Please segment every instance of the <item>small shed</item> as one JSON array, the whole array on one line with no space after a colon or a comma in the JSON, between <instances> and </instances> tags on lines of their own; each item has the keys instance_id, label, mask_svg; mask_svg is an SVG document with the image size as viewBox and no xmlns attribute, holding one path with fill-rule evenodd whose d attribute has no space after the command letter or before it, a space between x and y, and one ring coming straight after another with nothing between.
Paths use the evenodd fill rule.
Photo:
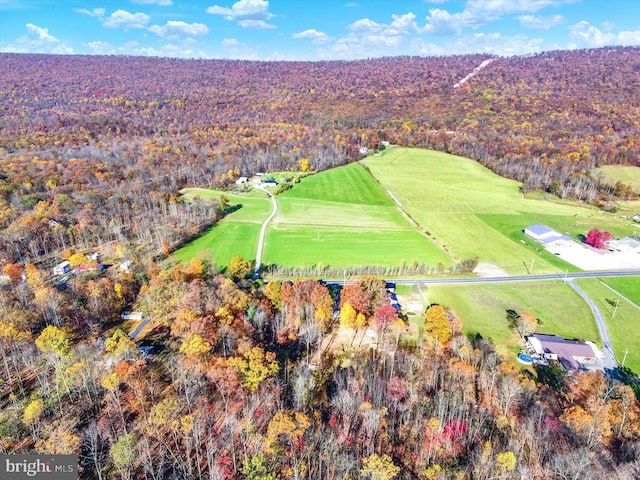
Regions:
<instances>
[{"instance_id":1,"label":"small shed","mask_svg":"<svg viewBox=\"0 0 640 480\"><path fill-rule=\"evenodd\" d=\"M239 185L242 184L247 183L248 179L247 177L244 176L240 177L234 182Z\"/></svg>"}]
</instances>

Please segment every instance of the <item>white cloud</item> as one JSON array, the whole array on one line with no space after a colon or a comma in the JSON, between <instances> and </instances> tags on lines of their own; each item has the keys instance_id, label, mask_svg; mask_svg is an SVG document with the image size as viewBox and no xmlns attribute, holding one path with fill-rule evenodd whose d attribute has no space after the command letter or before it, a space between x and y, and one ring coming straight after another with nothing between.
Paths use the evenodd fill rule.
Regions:
<instances>
[{"instance_id":1,"label":"white cloud","mask_svg":"<svg viewBox=\"0 0 640 480\"><path fill-rule=\"evenodd\" d=\"M116 53L116 50L114 46L106 42L100 41L96 41L92 42L88 42L87 45L89 48L91 54L100 55L112 55Z\"/></svg>"},{"instance_id":2,"label":"white cloud","mask_svg":"<svg viewBox=\"0 0 640 480\"><path fill-rule=\"evenodd\" d=\"M125 30L139 28L144 28L151 18L143 13L131 13L127 11L119 9L114 12L108 17L102 19L102 25L107 28L121 29Z\"/></svg>"},{"instance_id":3,"label":"white cloud","mask_svg":"<svg viewBox=\"0 0 640 480\"><path fill-rule=\"evenodd\" d=\"M534 13L545 8L568 3L574 3L580 0L468 0L463 12L451 13L446 10L438 8L430 9L425 30L438 35L448 35L459 34L465 27L479 27L493 22L500 19L503 15L519 13ZM522 16L534 18L530 14ZM556 15L550 18L560 17Z\"/></svg>"},{"instance_id":4,"label":"white cloud","mask_svg":"<svg viewBox=\"0 0 640 480\"><path fill-rule=\"evenodd\" d=\"M105 13L105 9L103 8L95 8L91 10L83 9L85 8L81 8L79 9L75 9L74 12L94 17L103 17Z\"/></svg>"},{"instance_id":5,"label":"white cloud","mask_svg":"<svg viewBox=\"0 0 640 480\"><path fill-rule=\"evenodd\" d=\"M565 18L560 14L547 17L530 15L521 15L516 17L522 27L532 29L536 29L545 30L562 24L565 22Z\"/></svg>"},{"instance_id":6,"label":"white cloud","mask_svg":"<svg viewBox=\"0 0 640 480\"><path fill-rule=\"evenodd\" d=\"M604 32L586 21L582 21L568 28L570 38L576 42L577 46L588 47L598 47L614 45L622 45L627 46L640 45L640 30L630 31L621 31L616 33L610 32Z\"/></svg>"},{"instance_id":7,"label":"white cloud","mask_svg":"<svg viewBox=\"0 0 640 480\"><path fill-rule=\"evenodd\" d=\"M457 38L453 41L438 45L431 43L426 43L422 38L418 38L413 41L411 45L412 54L425 56L442 55L456 55L463 54L484 53L502 56L524 55L542 51L543 38L535 38L531 39L524 35L520 34L512 36L504 36L498 33L485 34L480 33L469 35L464 35Z\"/></svg>"},{"instance_id":8,"label":"white cloud","mask_svg":"<svg viewBox=\"0 0 640 480\"><path fill-rule=\"evenodd\" d=\"M313 44L320 44L325 43L329 40L329 36L326 33L318 31L314 29L309 29L304 31L292 34L292 37L298 39L311 39Z\"/></svg>"},{"instance_id":9,"label":"white cloud","mask_svg":"<svg viewBox=\"0 0 640 480\"><path fill-rule=\"evenodd\" d=\"M506 14L523 13L534 13L548 7L574 3L580 0L468 0L465 10L471 13L482 15L487 19L496 19Z\"/></svg>"},{"instance_id":10,"label":"white cloud","mask_svg":"<svg viewBox=\"0 0 640 480\"><path fill-rule=\"evenodd\" d=\"M231 8L215 5L207 8L206 12L211 14L224 16L225 20L235 21L244 28L277 28L273 25L266 22L276 15L269 12L269 2L265 0L240 0L233 4Z\"/></svg>"},{"instance_id":11,"label":"white cloud","mask_svg":"<svg viewBox=\"0 0 640 480\"><path fill-rule=\"evenodd\" d=\"M359 19L348 26L349 30L356 33L377 33L382 31L384 27L383 25L371 20L367 18Z\"/></svg>"},{"instance_id":12,"label":"white cloud","mask_svg":"<svg viewBox=\"0 0 640 480\"><path fill-rule=\"evenodd\" d=\"M61 54L74 54L73 49L64 44L54 36L49 33L47 28L40 27L30 23L25 24L27 35L20 37L13 43L6 46L2 50L6 52L19 53L38 53Z\"/></svg>"},{"instance_id":13,"label":"white cloud","mask_svg":"<svg viewBox=\"0 0 640 480\"><path fill-rule=\"evenodd\" d=\"M223 57L230 59L253 60L258 60L259 56L258 52L247 45L233 38L225 38L221 43L224 53Z\"/></svg>"},{"instance_id":14,"label":"white cloud","mask_svg":"<svg viewBox=\"0 0 640 480\"><path fill-rule=\"evenodd\" d=\"M168 6L172 5L172 0L131 0L134 2L132 3L141 4L149 4L163 6Z\"/></svg>"},{"instance_id":15,"label":"white cloud","mask_svg":"<svg viewBox=\"0 0 640 480\"><path fill-rule=\"evenodd\" d=\"M138 47L135 42L130 42L126 45L124 45L118 49L120 53L128 55L148 56L155 57L188 58L204 58L208 56L202 50L195 51L189 46L189 42L183 45L167 44L159 48L149 47Z\"/></svg>"},{"instance_id":16,"label":"white cloud","mask_svg":"<svg viewBox=\"0 0 640 480\"><path fill-rule=\"evenodd\" d=\"M465 27L470 26L475 24L473 17L469 12L465 11L452 14L445 10L436 8L436 9L429 9L429 16L426 17L427 21L427 25L425 27L425 31L438 35L453 35L459 33Z\"/></svg>"},{"instance_id":17,"label":"white cloud","mask_svg":"<svg viewBox=\"0 0 640 480\"><path fill-rule=\"evenodd\" d=\"M390 25L390 27L386 31L387 34L400 35L406 35L417 34L422 32L415 21L416 16L411 12L403 15L399 15L393 14L392 16L393 20Z\"/></svg>"},{"instance_id":18,"label":"white cloud","mask_svg":"<svg viewBox=\"0 0 640 480\"><path fill-rule=\"evenodd\" d=\"M345 7L350 8L358 7L359 5L357 3L351 2L349 2L345 4Z\"/></svg>"},{"instance_id":19,"label":"white cloud","mask_svg":"<svg viewBox=\"0 0 640 480\"><path fill-rule=\"evenodd\" d=\"M162 37L167 38L176 38L180 36L190 36L192 37L205 35L209 33L209 29L205 24L197 23L188 24L188 23L181 21L177 21L169 20L164 26L154 25L148 28L152 32Z\"/></svg>"}]
</instances>

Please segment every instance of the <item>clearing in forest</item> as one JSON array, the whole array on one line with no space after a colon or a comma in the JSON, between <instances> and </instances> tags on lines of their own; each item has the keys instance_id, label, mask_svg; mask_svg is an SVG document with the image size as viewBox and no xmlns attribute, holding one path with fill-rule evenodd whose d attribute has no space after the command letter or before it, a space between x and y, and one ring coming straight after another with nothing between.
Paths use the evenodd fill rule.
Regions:
<instances>
[{"instance_id":1,"label":"clearing in forest","mask_svg":"<svg viewBox=\"0 0 640 480\"><path fill-rule=\"evenodd\" d=\"M450 258L407 219L366 169L356 163L305 177L288 190L276 196L279 211L267 228L261 264L297 267L320 266L338 268L352 268L364 265L369 266L391 267L418 263L435 267L441 262L446 268L453 264ZM178 250L174 255L183 262L206 251L221 268L231 259L237 254L248 260L255 260L258 237L261 225L271 212L271 202L265 193L255 188L245 193L233 193L201 189L184 189L185 196L199 195L203 198L224 195L235 210L201 236Z\"/></svg>"},{"instance_id":2,"label":"clearing in forest","mask_svg":"<svg viewBox=\"0 0 640 480\"><path fill-rule=\"evenodd\" d=\"M263 191L255 190L240 194L204 189L191 188L181 191L186 198L198 196L203 199L212 198L217 198L223 195L228 199L230 207L234 211L204 233L178 250L174 254L179 260L185 262L202 255L209 257L221 268L225 267L231 258L239 255L248 260L254 260L256 253L259 234L262 222L267 218L271 210L271 202Z\"/></svg>"},{"instance_id":3,"label":"clearing in forest","mask_svg":"<svg viewBox=\"0 0 640 480\"><path fill-rule=\"evenodd\" d=\"M526 196L521 193L521 184L497 175L473 160L430 150L403 148L388 148L383 156L366 158L363 162L382 185L398 199L405 211L460 260L478 256L480 261L495 264L511 274L528 274L533 264L533 273L576 271L577 268L557 258L523 233L525 227L537 223L549 226L559 232L568 233L575 241L594 227L609 231L616 237L622 237L634 232L630 221L607 215L595 208L542 195L542 199Z\"/></svg>"},{"instance_id":4,"label":"clearing in forest","mask_svg":"<svg viewBox=\"0 0 640 480\"><path fill-rule=\"evenodd\" d=\"M425 296L430 304L440 304L454 310L461 319L464 334L471 336L478 334L492 341L500 353L507 355L514 361L518 352L524 347L524 342L508 323L506 310L514 310L520 314L527 310L541 320L536 332L558 335L567 338L581 338L599 343L600 338L593 316L587 304L571 287L559 281L503 283L498 284L492 283L464 285L430 285L421 287L424 296L409 292L400 292L399 296L403 302L408 296L423 302ZM420 327L424 325L424 316L420 315L414 320Z\"/></svg>"},{"instance_id":5,"label":"clearing in forest","mask_svg":"<svg viewBox=\"0 0 640 480\"><path fill-rule=\"evenodd\" d=\"M631 184L633 189L636 194L640 194L640 166L623 165L605 165L597 168L593 170L592 175L596 176L598 173L602 173L607 181L614 184L619 181L625 184Z\"/></svg>"},{"instance_id":6,"label":"clearing in forest","mask_svg":"<svg viewBox=\"0 0 640 480\"><path fill-rule=\"evenodd\" d=\"M338 268L356 267L360 265L386 266L419 263L435 266L441 261L446 267L452 264L448 256L425 236L406 218L387 194L383 191L368 171L358 164L351 164L303 178L292 188L277 196L278 213L267 230L264 263L293 266L307 266L320 265Z\"/></svg>"}]
</instances>

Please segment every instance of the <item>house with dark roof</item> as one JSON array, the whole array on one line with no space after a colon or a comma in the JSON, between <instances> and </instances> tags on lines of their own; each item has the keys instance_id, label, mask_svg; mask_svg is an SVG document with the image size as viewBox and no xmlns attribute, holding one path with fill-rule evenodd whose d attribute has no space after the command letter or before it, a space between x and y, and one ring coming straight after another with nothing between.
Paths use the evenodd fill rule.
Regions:
<instances>
[{"instance_id":1,"label":"house with dark roof","mask_svg":"<svg viewBox=\"0 0 640 480\"><path fill-rule=\"evenodd\" d=\"M540 334L534 334L525 337L525 341L528 348L533 354L545 359L559 361L567 370L575 370L579 369L581 365L591 364L603 356L592 341L571 340L552 335Z\"/></svg>"}]
</instances>

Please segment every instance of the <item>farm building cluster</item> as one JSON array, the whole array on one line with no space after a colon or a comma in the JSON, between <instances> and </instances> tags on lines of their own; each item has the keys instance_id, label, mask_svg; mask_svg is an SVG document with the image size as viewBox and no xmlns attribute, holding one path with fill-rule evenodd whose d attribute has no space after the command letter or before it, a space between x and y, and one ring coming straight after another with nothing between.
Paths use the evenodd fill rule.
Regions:
<instances>
[{"instance_id":1,"label":"farm building cluster","mask_svg":"<svg viewBox=\"0 0 640 480\"><path fill-rule=\"evenodd\" d=\"M599 251L574 241L568 234L562 234L545 225L535 224L525 228L524 233L531 238L542 244L546 250L566 261L586 271L595 270L634 269L640 268L640 241L627 237L609 241L606 249Z\"/></svg>"}]
</instances>

